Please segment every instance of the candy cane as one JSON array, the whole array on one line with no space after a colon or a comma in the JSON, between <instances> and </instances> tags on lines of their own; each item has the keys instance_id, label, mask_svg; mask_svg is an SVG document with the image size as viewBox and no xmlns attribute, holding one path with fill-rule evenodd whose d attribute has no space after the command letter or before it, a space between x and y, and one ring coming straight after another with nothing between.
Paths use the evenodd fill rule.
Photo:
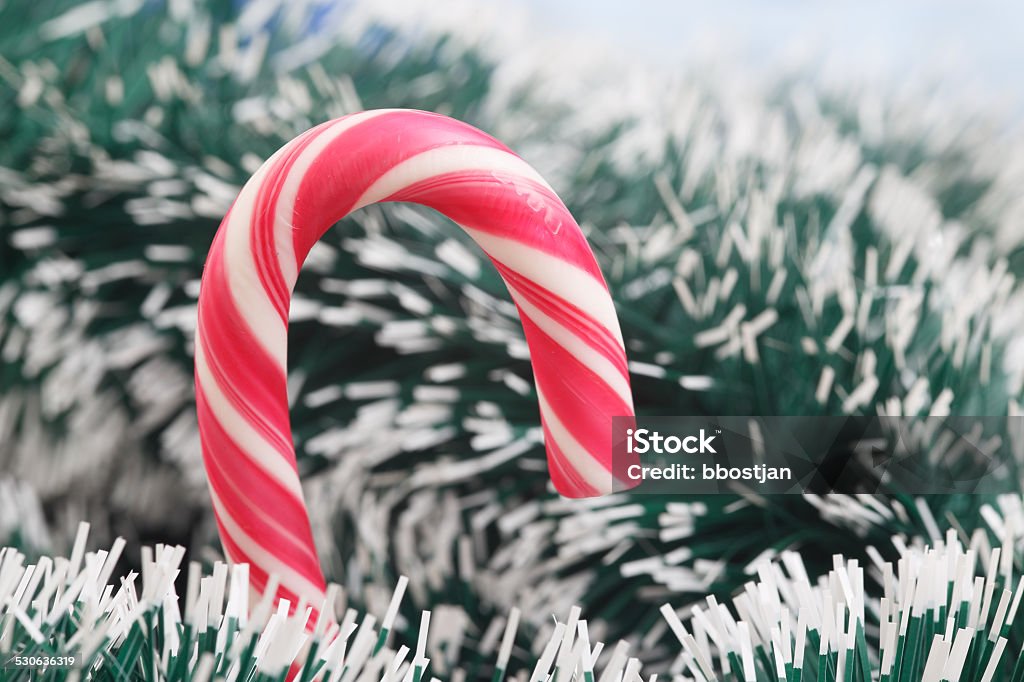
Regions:
<instances>
[{"instance_id":1,"label":"candy cane","mask_svg":"<svg viewBox=\"0 0 1024 682\"><path fill-rule=\"evenodd\" d=\"M297 472L286 394L286 341L290 296L303 261L316 240L339 219L362 206L381 201L409 201L432 207L453 219L484 249L500 272L519 311L531 355L551 477L557 490L570 498L598 495L629 486L623 462L611 462L611 416L634 414L623 342L612 300L585 237L563 203L537 172L500 143L475 128L443 116L404 109L362 112L322 124L291 141L270 158L243 187L212 242L202 281L195 346L197 408L203 455L221 539L230 561L249 563L254 588L263 590L271 573L280 578L279 596L319 606L325 587Z\"/></svg>"}]
</instances>

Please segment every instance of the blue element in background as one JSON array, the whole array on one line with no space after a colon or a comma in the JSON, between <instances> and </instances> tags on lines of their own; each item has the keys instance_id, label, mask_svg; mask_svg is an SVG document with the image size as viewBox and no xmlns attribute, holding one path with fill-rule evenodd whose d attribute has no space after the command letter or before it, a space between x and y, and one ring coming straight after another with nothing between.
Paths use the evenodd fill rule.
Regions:
<instances>
[{"instance_id":1,"label":"blue element in background","mask_svg":"<svg viewBox=\"0 0 1024 682\"><path fill-rule=\"evenodd\" d=\"M803 0L725 0L716 3L693 0L652 0L642 3L623 3L616 0L477 0L481 3L530 11L533 29L551 36L590 36L646 62L674 67L709 59L725 58L758 68L776 69L796 54L820 56L854 77L866 74L901 80L926 77L978 95L995 106L1004 105L1018 114L1024 113L1024 42L1019 39L1019 27L1024 25L1024 3L990 0L965 3L954 0L869 0L830 2ZM354 0L310 0L299 34L309 36L320 34L341 22ZM372 54L394 35L382 28L367 32L359 47ZM263 28L273 31L281 22L280 12L265 22ZM238 10L260 0L232 0ZM437 3L437 12L445 11L444 3Z\"/></svg>"}]
</instances>

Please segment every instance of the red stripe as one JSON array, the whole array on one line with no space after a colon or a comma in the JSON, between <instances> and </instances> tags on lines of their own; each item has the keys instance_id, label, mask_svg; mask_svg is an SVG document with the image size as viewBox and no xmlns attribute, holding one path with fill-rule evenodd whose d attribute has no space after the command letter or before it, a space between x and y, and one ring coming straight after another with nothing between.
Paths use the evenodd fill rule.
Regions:
<instances>
[{"instance_id":1,"label":"red stripe","mask_svg":"<svg viewBox=\"0 0 1024 682\"><path fill-rule=\"evenodd\" d=\"M532 305L583 340L594 350L606 358L627 381L629 377L627 363L624 352L618 341L605 326L567 300L514 271L492 258L494 264L503 278L507 282Z\"/></svg>"},{"instance_id":2,"label":"red stripe","mask_svg":"<svg viewBox=\"0 0 1024 682\"><path fill-rule=\"evenodd\" d=\"M510 186L513 176L481 170L471 170L441 174L411 185L387 197L384 201L408 201L434 208L460 225L482 232L518 242L570 263L583 270L607 288L589 243L564 204L547 188L519 175L514 177L514 186Z\"/></svg>"},{"instance_id":3,"label":"red stripe","mask_svg":"<svg viewBox=\"0 0 1024 682\"><path fill-rule=\"evenodd\" d=\"M550 408L561 424L590 455L597 462L610 471L612 467L612 430L611 415L631 415L632 409L593 370L557 343L520 310L520 315L528 344L536 381Z\"/></svg>"},{"instance_id":4,"label":"red stripe","mask_svg":"<svg viewBox=\"0 0 1024 682\"><path fill-rule=\"evenodd\" d=\"M560 494L571 496L594 496L601 492L582 478L568 461L550 432L542 412L541 416L545 438L545 446L550 477L555 488Z\"/></svg>"},{"instance_id":5,"label":"red stripe","mask_svg":"<svg viewBox=\"0 0 1024 682\"><path fill-rule=\"evenodd\" d=\"M237 445L223 429L209 405L201 388L197 386L197 409L202 412L207 427L200 435L203 448L203 456L210 484L226 509L239 527L250 537L260 538L262 546L275 547L280 543L293 547L288 554L297 558L293 565L304 566L302 573L308 573L311 581L321 578L317 556L313 548L312 533L303 500L298 498L252 461L246 452ZM256 502L249 496L255 493L260 496Z\"/></svg>"},{"instance_id":6,"label":"red stripe","mask_svg":"<svg viewBox=\"0 0 1024 682\"><path fill-rule=\"evenodd\" d=\"M304 133L287 146L281 156L273 163L260 187L254 205L251 227L253 233L250 243L256 269L271 302L281 317L282 321L287 322L290 293L290 289L283 276L276 248L275 226L277 222L277 207L281 191L298 158L313 141L329 127L331 123L325 123Z\"/></svg>"},{"instance_id":7,"label":"red stripe","mask_svg":"<svg viewBox=\"0 0 1024 682\"><path fill-rule=\"evenodd\" d=\"M200 296L198 310L199 340L213 378L231 404L284 458L292 468L296 468L291 435L287 399L287 379L275 361L264 349L256 337L258 333L235 304L224 267L222 231L214 241L203 277L203 289L221 292L217 295Z\"/></svg>"},{"instance_id":8,"label":"red stripe","mask_svg":"<svg viewBox=\"0 0 1024 682\"><path fill-rule=\"evenodd\" d=\"M294 244L297 265L301 265L312 246L322 234L351 210L355 203L375 181L401 162L434 148L453 145L471 145L489 147L511 152L500 142L480 131L443 116L417 111L394 111L379 115L352 126L327 145L307 171L297 194L292 223L296 227Z\"/></svg>"},{"instance_id":9,"label":"red stripe","mask_svg":"<svg viewBox=\"0 0 1024 682\"><path fill-rule=\"evenodd\" d=\"M249 565L249 584L251 588L262 595L265 591L269 582L269 575L263 568L244 553L233 540L218 519L218 524L222 541L225 546L225 551L232 563L244 563ZM288 599L290 603L289 614L294 614L302 598L285 585L280 583L274 599L275 604L281 599ZM312 630L319 616L319 610L323 604L310 604L306 604L313 607L310 619L311 623L307 623L307 630Z\"/></svg>"}]
</instances>

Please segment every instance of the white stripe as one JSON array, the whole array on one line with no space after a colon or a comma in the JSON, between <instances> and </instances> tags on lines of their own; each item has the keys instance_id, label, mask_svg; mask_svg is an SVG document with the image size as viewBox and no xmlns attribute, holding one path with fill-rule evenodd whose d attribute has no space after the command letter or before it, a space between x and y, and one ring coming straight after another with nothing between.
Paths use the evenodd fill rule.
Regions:
<instances>
[{"instance_id":1,"label":"white stripe","mask_svg":"<svg viewBox=\"0 0 1024 682\"><path fill-rule=\"evenodd\" d=\"M602 354L596 350L574 331L557 321L528 302L523 295L510 284L506 282L509 291L513 299L528 318L557 343L595 373L611 389L616 393L631 410L633 406L629 383L619 370Z\"/></svg>"},{"instance_id":2,"label":"white stripe","mask_svg":"<svg viewBox=\"0 0 1024 682\"><path fill-rule=\"evenodd\" d=\"M316 557L314 548L306 546L303 539L295 534L290 528L279 522L275 516L257 505L250 504L250 513L258 517L284 535L288 536L293 541L294 545L308 551L313 552L312 557ZM300 495L298 501L303 510L307 510L300 491ZM217 497L212 485L210 487L211 495ZM223 474L230 478L230 472ZM234 466L238 466L237 462ZM297 482L297 478L293 479Z\"/></svg>"},{"instance_id":3,"label":"white stripe","mask_svg":"<svg viewBox=\"0 0 1024 682\"><path fill-rule=\"evenodd\" d=\"M537 391L539 406L548 430L555 443L566 459L569 466L587 483L598 490L599 494L605 494L612 491L612 473L603 467L573 436L564 426L557 417L538 386Z\"/></svg>"},{"instance_id":4,"label":"white stripe","mask_svg":"<svg viewBox=\"0 0 1024 682\"><path fill-rule=\"evenodd\" d=\"M323 603L325 593L320 588L283 562L246 534L226 511L215 492L211 488L211 497L217 516L231 540L247 556L249 561L262 568L269 576L273 574L279 577L281 586L285 587L301 599L306 599L309 604L318 605Z\"/></svg>"},{"instance_id":5,"label":"white stripe","mask_svg":"<svg viewBox=\"0 0 1024 682\"><path fill-rule=\"evenodd\" d=\"M454 144L428 150L409 158L395 166L380 177L356 202L355 207L359 208L381 200L408 186L435 176L461 171L478 171L482 173L497 173L524 177L554 192L548 184L530 165L514 154L497 148L468 144ZM527 193L530 188L523 187L517 189ZM510 177L509 181L514 182L515 177Z\"/></svg>"},{"instance_id":6,"label":"white stripe","mask_svg":"<svg viewBox=\"0 0 1024 682\"><path fill-rule=\"evenodd\" d=\"M390 112L386 110L374 110L354 114L336 121L314 139L296 158L280 188L276 209L274 229L275 246L279 256L281 271L289 291L297 281L298 272L295 261L293 234L295 227L293 223L294 205L298 191L310 167L325 149L342 134L356 125Z\"/></svg>"},{"instance_id":7,"label":"white stripe","mask_svg":"<svg viewBox=\"0 0 1024 682\"><path fill-rule=\"evenodd\" d=\"M298 476L280 452L251 426L246 418L237 412L216 381L207 362L198 333L195 346L195 363L198 383L202 390L211 411L219 424L235 444L249 455L256 464L302 503L302 494Z\"/></svg>"},{"instance_id":8,"label":"white stripe","mask_svg":"<svg viewBox=\"0 0 1024 682\"><path fill-rule=\"evenodd\" d=\"M586 271L567 261L515 240L497 236L462 226L464 230L491 256L508 268L575 305L609 331L623 349L624 345L614 305L609 294L601 282Z\"/></svg>"},{"instance_id":9,"label":"white stripe","mask_svg":"<svg viewBox=\"0 0 1024 682\"><path fill-rule=\"evenodd\" d=\"M280 149L258 169L243 188L231 209L225 227L223 262L229 293L240 313L252 330L257 341L274 360L281 371L286 371L287 357L286 335L287 330L266 293L256 270L251 248L251 223L256 196L268 170L290 145ZM222 295L219 291L210 295Z\"/></svg>"},{"instance_id":10,"label":"white stripe","mask_svg":"<svg viewBox=\"0 0 1024 682\"><path fill-rule=\"evenodd\" d=\"M286 371L287 357L287 331L264 288L257 271L251 246L253 213L259 192L270 169L297 142L294 140L280 149L263 164L243 187L231 210L225 229L223 263L229 288L236 305L251 328L258 342L275 361L282 371ZM274 232L275 247L281 255L280 262L285 283L290 292L297 278L292 240L293 225L290 217L294 206L295 195L301 183L303 173L289 172L282 188L288 206L281 206L275 217ZM347 117L339 120L318 136L310 146L316 153L307 157L308 148L299 157L305 165L301 168L304 172L323 148L343 132L356 124L387 112L373 111Z\"/></svg>"},{"instance_id":11,"label":"white stripe","mask_svg":"<svg viewBox=\"0 0 1024 682\"><path fill-rule=\"evenodd\" d=\"M250 497L244 503L247 509L246 515L258 518L281 534L288 537L295 547L307 552L314 560L318 561L315 548L306 544L303 538L296 534L288 527L279 521L272 509L261 506L262 499L254 501ZM211 494L217 495L211 485ZM243 495L254 491L242 491ZM302 510L306 512L306 507L302 503ZM226 476L230 479L230 472Z\"/></svg>"}]
</instances>

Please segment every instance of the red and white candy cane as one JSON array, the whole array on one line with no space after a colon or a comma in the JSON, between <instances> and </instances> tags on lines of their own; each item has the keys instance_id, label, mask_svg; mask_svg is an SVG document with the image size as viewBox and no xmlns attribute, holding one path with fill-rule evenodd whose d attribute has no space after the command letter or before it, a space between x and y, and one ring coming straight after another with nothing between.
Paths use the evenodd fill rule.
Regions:
<instances>
[{"instance_id":1,"label":"red and white candy cane","mask_svg":"<svg viewBox=\"0 0 1024 682\"><path fill-rule=\"evenodd\" d=\"M623 461L612 466L611 417L634 415L623 342L613 303L588 243L566 207L536 171L499 142L471 126L440 115L410 110L377 110L350 115L315 127L285 145L247 182L222 223L210 249L202 281L195 348L197 407L203 454L220 534L229 560L249 563L253 588L263 590L271 573L281 578L279 596L319 606L325 589L296 467L286 392L286 341L290 295L304 259L318 238L346 214L374 202L407 201L433 207L461 225L494 262L519 310L531 356L551 477L558 492L570 497L596 496L628 485Z\"/></svg>"}]
</instances>

